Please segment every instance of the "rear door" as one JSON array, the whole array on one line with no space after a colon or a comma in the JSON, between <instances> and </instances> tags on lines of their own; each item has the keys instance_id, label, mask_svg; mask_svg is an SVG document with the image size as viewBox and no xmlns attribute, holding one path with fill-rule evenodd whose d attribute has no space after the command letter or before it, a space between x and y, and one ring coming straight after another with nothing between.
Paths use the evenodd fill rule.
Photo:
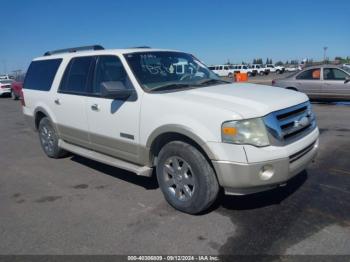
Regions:
<instances>
[{"instance_id":1,"label":"rear door","mask_svg":"<svg viewBox=\"0 0 350 262\"><path fill-rule=\"evenodd\" d=\"M107 98L101 96L101 83L106 82L112 82L116 81L121 82L126 89L133 89L133 86L119 57L114 55L104 55L97 58L94 74L91 87L85 103L89 127L89 134L92 148L96 151L122 159L137 163L139 154L139 115L141 103L141 99L137 97L136 92L134 96L129 97L127 101L118 100Z\"/></svg>"},{"instance_id":2,"label":"rear door","mask_svg":"<svg viewBox=\"0 0 350 262\"><path fill-rule=\"evenodd\" d=\"M336 68L324 68L323 71L323 76L324 82L323 80L322 96L325 98L338 100L336 99L350 99L350 82L346 82L346 78L350 77L347 73L340 69Z\"/></svg>"},{"instance_id":3,"label":"rear door","mask_svg":"<svg viewBox=\"0 0 350 262\"><path fill-rule=\"evenodd\" d=\"M300 72L295 78L296 84L296 88L300 91L305 93L311 97L309 98L319 98L322 96L322 92L323 84L321 78L321 68L313 68Z\"/></svg>"},{"instance_id":4,"label":"rear door","mask_svg":"<svg viewBox=\"0 0 350 262\"><path fill-rule=\"evenodd\" d=\"M56 114L57 122L57 127L61 138L68 142L82 146L89 147L88 123L85 108L86 98L89 81L89 76L94 65L95 57L87 56L89 57L79 57L71 59L71 60L67 66L57 93L54 97L54 110Z\"/></svg>"}]
</instances>

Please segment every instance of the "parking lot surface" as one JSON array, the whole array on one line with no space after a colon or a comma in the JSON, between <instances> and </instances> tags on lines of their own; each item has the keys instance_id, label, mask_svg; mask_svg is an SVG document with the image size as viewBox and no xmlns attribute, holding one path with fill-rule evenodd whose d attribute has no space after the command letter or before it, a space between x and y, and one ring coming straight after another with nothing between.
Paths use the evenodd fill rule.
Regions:
<instances>
[{"instance_id":1,"label":"parking lot surface","mask_svg":"<svg viewBox=\"0 0 350 262\"><path fill-rule=\"evenodd\" d=\"M337 104L313 104L321 132L319 155L306 171L298 175L284 187L271 191L243 197L221 196L214 207L208 213L198 216L192 216L175 211L165 202L154 178L138 177L134 174L74 155L63 159L56 160L47 158L41 150L37 134L30 129L24 121L19 103L6 98L0 98L0 254L266 254L350 254L350 105Z\"/></svg>"}]
</instances>

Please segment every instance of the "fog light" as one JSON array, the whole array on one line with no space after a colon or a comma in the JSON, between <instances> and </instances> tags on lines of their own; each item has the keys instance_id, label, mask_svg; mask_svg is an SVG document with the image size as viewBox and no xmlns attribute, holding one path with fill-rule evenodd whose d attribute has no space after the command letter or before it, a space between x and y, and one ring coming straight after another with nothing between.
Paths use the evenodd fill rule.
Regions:
<instances>
[{"instance_id":1,"label":"fog light","mask_svg":"<svg viewBox=\"0 0 350 262\"><path fill-rule=\"evenodd\" d=\"M267 180L271 178L274 174L274 170L272 165L266 165L262 167L259 173L259 176L261 180Z\"/></svg>"}]
</instances>

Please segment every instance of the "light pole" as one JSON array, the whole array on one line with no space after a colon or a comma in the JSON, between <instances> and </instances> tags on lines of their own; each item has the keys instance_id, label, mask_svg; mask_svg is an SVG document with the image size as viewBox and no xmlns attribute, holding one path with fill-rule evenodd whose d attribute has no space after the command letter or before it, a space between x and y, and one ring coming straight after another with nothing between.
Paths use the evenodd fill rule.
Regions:
<instances>
[{"instance_id":1,"label":"light pole","mask_svg":"<svg viewBox=\"0 0 350 262\"><path fill-rule=\"evenodd\" d=\"M326 47L323 47L324 51L324 63L326 63L326 52L328 48L329 47L324 46Z\"/></svg>"}]
</instances>

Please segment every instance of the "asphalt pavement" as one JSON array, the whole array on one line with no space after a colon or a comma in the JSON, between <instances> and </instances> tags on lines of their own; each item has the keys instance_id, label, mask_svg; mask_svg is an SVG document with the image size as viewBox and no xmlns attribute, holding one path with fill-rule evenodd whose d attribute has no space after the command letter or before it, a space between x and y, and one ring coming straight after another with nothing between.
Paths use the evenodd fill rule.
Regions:
<instances>
[{"instance_id":1,"label":"asphalt pavement","mask_svg":"<svg viewBox=\"0 0 350 262\"><path fill-rule=\"evenodd\" d=\"M220 196L214 207L208 213L198 216L192 216L176 211L166 203L159 189L155 178L139 177L131 173L74 155L63 159L56 160L47 158L40 148L38 137L24 121L19 103L8 98L0 98L0 254L236 254L307 254L350 255L350 106L339 104L313 104L321 132L319 153L315 161L307 170L296 177L285 187L271 191L243 197Z\"/></svg>"}]
</instances>

